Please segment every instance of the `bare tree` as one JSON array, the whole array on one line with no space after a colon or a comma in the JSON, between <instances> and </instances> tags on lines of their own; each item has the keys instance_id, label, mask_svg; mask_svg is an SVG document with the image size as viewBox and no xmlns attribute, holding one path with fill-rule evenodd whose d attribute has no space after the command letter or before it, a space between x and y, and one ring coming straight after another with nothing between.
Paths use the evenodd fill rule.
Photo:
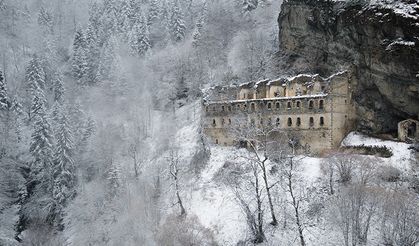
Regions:
<instances>
[{"instance_id":1,"label":"bare tree","mask_svg":"<svg viewBox=\"0 0 419 246\"><path fill-rule=\"evenodd\" d=\"M417 228L419 228L419 202L417 197L412 194L411 195L407 189L397 187L394 189L387 192L385 202L383 206L382 222L382 230L381 230L385 245L395 245L399 246L406 245L415 245L419 240L419 232Z\"/></svg>"},{"instance_id":2,"label":"bare tree","mask_svg":"<svg viewBox=\"0 0 419 246\"><path fill-rule=\"evenodd\" d=\"M278 128L270 122L264 124L262 120L258 126L259 127L255 127L254 123L250 123L246 122L242 119L237 119L241 127L237 128L236 124L229 130L234 133L236 139L245 143L251 153L251 156L242 156L248 159L250 163L257 163L256 168L260 168L266 192L272 220L270 224L276 226L278 223L275 213L271 189L275 187L276 183L271 184L268 173L267 161L268 162L270 158L280 155L281 151L281 145L279 141L271 137L279 132Z\"/></svg>"},{"instance_id":3,"label":"bare tree","mask_svg":"<svg viewBox=\"0 0 419 246\"><path fill-rule=\"evenodd\" d=\"M348 246L350 244L354 246L366 244L372 219L376 215L382 199L383 190L379 187L371 184L374 172L374 162L366 158L351 156L352 163L355 167L353 178L357 178L353 182L344 186L340 192L333 201L333 205L335 209L337 222L341 229L344 239L345 245Z\"/></svg>"},{"instance_id":4,"label":"bare tree","mask_svg":"<svg viewBox=\"0 0 419 246\"><path fill-rule=\"evenodd\" d=\"M305 246L306 244L303 232L304 231L303 224L301 219L301 215L300 208L302 198L296 194L295 189L296 184L297 180L297 170L296 166L300 160L296 157L296 148L298 144L297 139L293 138L289 138L289 144L291 151L291 153L284 157L285 161L283 169L283 175L285 178L285 189L289 194L291 198L291 204L293 208L294 212L295 219L301 246Z\"/></svg>"},{"instance_id":5,"label":"bare tree","mask_svg":"<svg viewBox=\"0 0 419 246\"><path fill-rule=\"evenodd\" d=\"M169 173L172 180L173 180L172 185L174 186L176 199L177 201L175 204L179 205L180 211L180 215L182 216L186 215L186 211L183 205L183 202L180 195L179 173L180 169L179 165L180 161L180 159L178 153L172 148L170 151L169 158Z\"/></svg>"}]
</instances>

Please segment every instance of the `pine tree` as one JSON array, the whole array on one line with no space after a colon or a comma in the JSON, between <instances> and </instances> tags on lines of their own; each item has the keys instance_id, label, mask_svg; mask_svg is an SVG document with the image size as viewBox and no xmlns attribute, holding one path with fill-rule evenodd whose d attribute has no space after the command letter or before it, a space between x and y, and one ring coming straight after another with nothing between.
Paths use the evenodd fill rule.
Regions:
<instances>
[{"instance_id":1,"label":"pine tree","mask_svg":"<svg viewBox=\"0 0 419 246\"><path fill-rule=\"evenodd\" d=\"M121 178L121 174L120 167L118 164L112 163L107 173L107 177L109 193L109 198L114 198L118 194L120 189L122 185Z\"/></svg>"},{"instance_id":2,"label":"pine tree","mask_svg":"<svg viewBox=\"0 0 419 246\"><path fill-rule=\"evenodd\" d=\"M173 41L177 42L182 41L185 37L186 29L183 17L183 14L178 0L175 0L172 7L172 11L170 21L170 30L172 38Z\"/></svg>"},{"instance_id":3,"label":"pine tree","mask_svg":"<svg viewBox=\"0 0 419 246\"><path fill-rule=\"evenodd\" d=\"M141 16L141 20L134 24L134 25L129 35L129 40L132 53L142 56L146 54L149 50L151 47L149 39L149 32L146 18L143 16Z\"/></svg>"},{"instance_id":4,"label":"pine tree","mask_svg":"<svg viewBox=\"0 0 419 246\"><path fill-rule=\"evenodd\" d=\"M53 87L54 97L54 101L61 103L62 103L64 99L63 100L64 92L64 88L62 78L60 74L56 73L54 76Z\"/></svg>"},{"instance_id":5,"label":"pine tree","mask_svg":"<svg viewBox=\"0 0 419 246\"><path fill-rule=\"evenodd\" d=\"M53 170L54 184L52 194L54 200L56 204L55 211L56 216L55 220L59 227L62 227L62 220L64 213L64 208L73 197L74 197L75 193L76 179L74 162L72 157L73 155L73 145L71 129L69 123L65 115L61 110L57 131L55 135L56 141L56 146L54 156L54 163Z\"/></svg>"},{"instance_id":6,"label":"pine tree","mask_svg":"<svg viewBox=\"0 0 419 246\"><path fill-rule=\"evenodd\" d=\"M193 38L192 43L193 47L198 47L202 38L202 34L201 34L204 23L204 16L201 16L197 22L196 25L195 30L193 34Z\"/></svg>"},{"instance_id":7,"label":"pine tree","mask_svg":"<svg viewBox=\"0 0 419 246\"><path fill-rule=\"evenodd\" d=\"M85 81L83 81L88 73L88 69L87 46L84 34L81 30L80 30L76 32L73 44L72 68L74 78L81 84L84 84Z\"/></svg>"},{"instance_id":8,"label":"pine tree","mask_svg":"<svg viewBox=\"0 0 419 246\"><path fill-rule=\"evenodd\" d=\"M87 58L88 70L86 74L86 80L88 84L93 85L94 83L100 56L99 39L97 32L93 23L89 23L87 28L86 31L86 42L87 50L86 48Z\"/></svg>"},{"instance_id":9,"label":"pine tree","mask_svg":"<svg viewBox=\"0 0 419 246\"><path fill-rule=\"evenodd\" d=\"M30 61L26 69L26 80L29 86L30 94L31 92L32 96L40 89L40 90L44 90L45 88L45 80L46 76L42 65L42 62L38 56L34 55L32 59Z\"/></svg>"},{"instance_id":10,"label":"pine tree","mask_svg":"<svg viewBox=\"0 0 419 246\"><path fill-rule=\"evenodd\" d=\"M34 160L31 170L36 180L41 183L45 190L50 190L51 186L50 180L52 176L51 175L52 160L53 146L53 136L48 116L46 113L46 102L45 97L42 90L38 90L35 96L36 100L33 101L38 105L33 106L37 109L35 114L34 112L34 117L33 132L31 136L30 152L33 156Z\"/></svg>"},{"instance_id":11,"label":"pine tree","mask_svg":"<svg viewBox=\"0 0 419 246\"><path fill-rule=\"evenodd\" d=\"M5 110L9 108L10 104L8 100L7 93L6 84L1 70L0 72L0 110Z\"/></svg>"},{"instance_id":12,"label":"pine tree","mask_svg":"<svg viewBox=\"0 0 419 246\"><path fill-rule=\"evenodd\" d=\"M46 29L47 32L52 33L53 31L53 19L52 15L48 10L43 7L41 7L39 12L38 15L38 24L42 26Z\"/></svg>"},{"instance_id":13,"label":"pine tree","mask_svg":"<svg viewBox=\"0 0 419 246\"><path fill-rule=\"evenodd\" d=\"M243 13L247 14L248 13L252 11L257 8L258 4L258 0L243 0L242 5L242 9Z\"/></svg>"},{"instance_id":14,"label":"pine tree","mask_svg":"<svg viewBox=\"0 0 419 246\"><path fill-rule=\"evenodd\" d=\"M114 38L110 38L106 44L102 49L100 56L100 58L97 71L95 78L95 83L97 84L101 84L107 81L111 80L112 76L111 72L113 68L113 66L115 59L115 42L116 42Z\"/></svg>"},{"instance_id":15,"label":"pine tree","mask_svg":"<svg viewBox=\"0 0 419 246\"><path fill-rule=\"evenodd\" d=\"M156 0L151 0L149 7L148 14L147 22L149 26L150 26L156 22L158 20L159 16L159 8L158 1Z\"/></svg>"}]
</instances>

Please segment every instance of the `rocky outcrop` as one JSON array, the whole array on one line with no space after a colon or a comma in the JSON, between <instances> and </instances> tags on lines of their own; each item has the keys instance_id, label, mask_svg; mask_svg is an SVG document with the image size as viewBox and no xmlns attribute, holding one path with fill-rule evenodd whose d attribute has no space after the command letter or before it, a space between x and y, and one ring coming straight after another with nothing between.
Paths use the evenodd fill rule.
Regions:
<instances>
[{"instance_id":1,"label":"rocky outcrop","mask_svg":"<svg viewBox=\"0 0 419 246\"><path fill-rule=\"evenodd\" d=\"M354 96L356 103L359 130L371 133L396 132L398 122L407 118L418 118L419 112L419 7L413 2L395 1L399 4L392 5L378 3L372 4L349 1L343 2L323 0L312 1L291 0L283 3L278 20L279 25L280 55L279 69L283 71L293 71L294 73L313 72L326 76L338 70L351 69L355 76Z\"/></svg>"}]
</instances>

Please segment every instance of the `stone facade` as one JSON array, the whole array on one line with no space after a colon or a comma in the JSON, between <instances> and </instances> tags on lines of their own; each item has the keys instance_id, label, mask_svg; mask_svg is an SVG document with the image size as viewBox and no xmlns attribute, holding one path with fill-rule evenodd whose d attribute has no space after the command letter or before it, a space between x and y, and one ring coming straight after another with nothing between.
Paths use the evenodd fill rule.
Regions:
<instances>
[{"instance_id":1,"label":"stone facade","mask_svg":"<svg viewBox=\"0 0 419 246\"><path fill-rule=\"evenodd\" d=\"M351 92L351 74L347 72L342 72L325 79L317 75L300 75L289 79L266 80L248 83L237 86L223 87L216 87L206 91L203 103L203 131L212 143L228 146L237 145L240 141L231 134L231 129L243 127L243 123L255 127L272 126L296 136L299 140L301 145L306 146L311 152L316 153L337 147L348 132L354 128L354 107Z\"/></svg>"},{"instance_id":2,"label":"stone facade","mask_svg":"<svg viewBox=\"0 0 419 246\"><path fill-rule=\"evenodd\" d=\"M407 142L411 142L418 141L419 139L419 121L411 119L410 119L399 122L398 127L398 136L399 140Z\"/></svg>"}]
</instances>

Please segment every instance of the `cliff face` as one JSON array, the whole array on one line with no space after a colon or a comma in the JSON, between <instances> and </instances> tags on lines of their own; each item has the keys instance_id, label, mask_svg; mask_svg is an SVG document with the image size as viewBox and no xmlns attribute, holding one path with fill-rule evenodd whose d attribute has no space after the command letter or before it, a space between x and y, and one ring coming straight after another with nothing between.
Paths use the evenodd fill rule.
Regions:
<instances>
[{"instance_id":1,"label":"cliff face","mask_svg":"<svg viewBox=\"0 0 419 246\"><path fill-rule=\"evenodd\" d=\"M371 133L394 132L397 127L397 122L407 118L418 118L419 112L419 8L414 0L410 3L398 1L398 5L387 5L378 3L365 5L355 4L350 5L344 2L329 1L325 0L313 1L291 0L283 3L278 20L279 25L280 55L280 70L296 72L317 72L325 76L343 69L349 69L353 71L355 84L354 93L358 119L358 130L365 131Z\"/></svg>"}]
</instances>

